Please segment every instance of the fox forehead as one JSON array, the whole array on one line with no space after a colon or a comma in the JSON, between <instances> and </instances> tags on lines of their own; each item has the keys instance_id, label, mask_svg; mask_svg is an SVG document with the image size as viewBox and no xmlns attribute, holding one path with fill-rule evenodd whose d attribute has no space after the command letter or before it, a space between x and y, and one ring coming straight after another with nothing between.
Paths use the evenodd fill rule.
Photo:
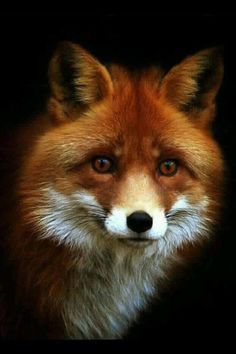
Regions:
<instances>
[{"instance_id":1,"label":"fox forehead","mask_svg":"<svg viewBox=\"0 0 236 354\"><path fill-rule=\"evenodd\" d=\"M126 76L122 73L121 77L117 74L114 87L113 95L99 104L97 104L84 114L75 117L75 121L69 122L65 127L64 125L58 128L61 135L63 136L81 141L90 139L91 143L98 146L103 144L121 146L125 143L127 144L127 136L133 148L135 144L152 145L157 143L159 137L169 136L173 131L177 132L178 130L183 133L184 127L191 130L192 126L184 115L170 107L168 103L164 102L158 98L158 90L146 74L138 77Z\"/></svg>"},{"instance_id":2,"label":"fox forehead","mask_svg":"<svg viewBox=\"0 0 236 354\"><path fill-rule=\"evenodd\" d=\"M154 89L150 82L142 80L138 82L129 78L128 84L123 88L124 83L116 85L114 91L112 98L103 102L79 117L75 121L59 127L54 137L61 146L68 147L73 154L73 146L83 154L83 149L87 154L91 148L101 152L111 151L116 155L120 155L128 153L130 157L135 154L141 155L146 151L151 155L159 156L159 148L172 149L187 150L192 153L196 151L198 146L204 146L204 150L210 147L213 141L207 136L206 132L196 129L190 120L183 114L177 111L166 103L158 99L158 89ZM193 140L200 142L192 148L193 144Z\"/></svg>"}]
</instances>

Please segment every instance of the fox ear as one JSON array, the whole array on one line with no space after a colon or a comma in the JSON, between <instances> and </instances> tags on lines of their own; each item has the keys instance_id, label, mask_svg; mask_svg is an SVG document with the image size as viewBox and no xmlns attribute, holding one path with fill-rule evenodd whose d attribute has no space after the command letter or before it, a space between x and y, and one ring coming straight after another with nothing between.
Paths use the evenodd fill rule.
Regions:
<instances>
[{"instance_id":1,"label":"fox ear","mask_svg":"<svg viewBox=\"0 0 236 354\"><path fill-rule=\"evenodd\" d=\"M204 120L208 122L214 117L215 109L215 99L223 79L223 61L219 48L213 48L201 51L194 55L187 58L170 70L163 79L160 90L161 96L164 96L167 101L176 107L179 111L183 111L192 116L204 116Z\"/></svg>"},{"instance_id":2,"label":"fox ear","mask_svg":"<svg viewBox=\"0 0 236 354\"><path fill-rule=\"evenodd\" d=\"M51 96L48 107L53 116L60 120L63 120L69 116L73 116L73 113L88 108L92 105L104 99L112 93L112 82L109 74L105 67L100 63L91 55L79 45L68 42L62 42L58 47L49 65L49 82L51 90Z\"/></svg>"}]
</instances>

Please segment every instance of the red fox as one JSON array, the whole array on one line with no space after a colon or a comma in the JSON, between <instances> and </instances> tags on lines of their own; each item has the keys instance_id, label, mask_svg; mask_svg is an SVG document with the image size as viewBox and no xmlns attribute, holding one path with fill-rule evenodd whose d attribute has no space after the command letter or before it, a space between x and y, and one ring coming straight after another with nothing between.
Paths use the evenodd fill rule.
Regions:
<instances>
[{"instance_id":1,"label":"red fox","mask_svg":"<svg viewBox=\"0 0 236 354\"><path fill-rule=\"evenodd\" d=\"M216 97L223 78L223 62L219 50L215 48L203 50L185 59L165 73L158 66L132 72L118 65L105 66L78 44L63 42L58 47L49 64L50 97L45 112L23 127L19 128L1 147L1 241L0 328L2 337L9 338L95 339L122 338L140 313L159 292L167 277L173 276L177 263L188 263L190 251L197 254L201 245L211 238L212 232L219 221L224 180L224 163L221 150L211 131L211 126L216 110Z\"/></svg>"}]
</instances>

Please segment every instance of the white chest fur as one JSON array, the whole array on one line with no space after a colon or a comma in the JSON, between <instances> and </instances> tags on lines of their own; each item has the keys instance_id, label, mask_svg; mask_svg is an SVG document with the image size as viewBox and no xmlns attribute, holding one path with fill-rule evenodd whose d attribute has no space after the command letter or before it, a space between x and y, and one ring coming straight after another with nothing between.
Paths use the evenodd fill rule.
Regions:
<instances>
[{"instance_id":1,"label":"white chest fur","mask_svg":"<svg viewBox=\"0 0 236 354\"><path fill-rule=\"evenodd\" d=\"M73 273L70 278L70 284L64 304L63 315L67 331L69 337L74 338L118 338L123 335L130 323L135 320L140 310L145 307L147 301L151 298L155 291L154 284L158 277L163 277L163 272L155 255L146 260L138 258L138 254L135 256L130 256L112 259L109 254L104 254L96 257L84 264L83 272L81 268ZM104 263L104 257L106 257L106 261Z\"/></svg>"}]
</instances>

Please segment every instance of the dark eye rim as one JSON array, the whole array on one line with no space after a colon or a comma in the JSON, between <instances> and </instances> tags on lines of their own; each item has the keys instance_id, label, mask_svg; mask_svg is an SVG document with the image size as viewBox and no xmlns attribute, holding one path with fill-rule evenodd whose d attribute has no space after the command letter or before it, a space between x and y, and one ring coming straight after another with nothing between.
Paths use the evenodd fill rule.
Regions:
<instances>
[{"instance_id":1,"label":"dark eye rim","mask_svg":"<svg viewBox=\"0 0 236 354\"><path fill-rule=\"evenodd\" d=\"M100 155L93 157L93 159L91 160L91 164L94 171L100 174L106 174L113 173L115 170L115 163L114 159L113 159L110 157L102 155ZM95 164L96 160L99 160L97 159L101 159L108 160L110 163L110 168L106 171L100 171L96 168Z\"/></svg>"},{"instance_id":2,"label":"dark eye rim","mask_svg":"<svg viewBox=\"0 0 236 354\"><path fill-rule=\"evenodd\" d=\"M178 160L175 158L168 158L166 159L162 159L158 164L158 171L159 175L167 177L171 177L175 175L176 175L177 171L178 173L179 165L180 165ZM168 173L166 174L161 171L161 165L166 162L169 162L170 161L175 163L175 168L173 172L168 174Z\"/></svg>"}]
</instances>

